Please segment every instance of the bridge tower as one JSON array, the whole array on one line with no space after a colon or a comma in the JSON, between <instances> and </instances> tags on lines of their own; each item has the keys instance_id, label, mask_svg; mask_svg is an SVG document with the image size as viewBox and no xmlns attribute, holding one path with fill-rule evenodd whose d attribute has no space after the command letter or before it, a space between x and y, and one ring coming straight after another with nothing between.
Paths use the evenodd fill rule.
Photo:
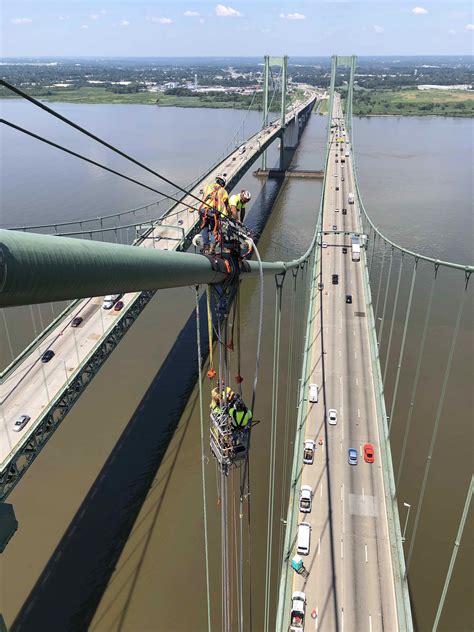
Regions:
<instances>
[{"instance_id":1,"label":"bridge tower","mask_svg":"<svg viewBox=\"0 0 474 632\"><path fill-rule=\"evenodd\" d=\"M268 116L271 103L269 101L269 89L270 83L271 67L277 66L281 68L281 79L280 83L281 87L280 114L282 134L282 141L280 147L280 168L282 168L282 164L284 148L283 138L285 127L286 103L287 98L288 56L283 56L277 57L266 55L264 59L263 99L263 114L262 127L268 126ZM262 170L267 170L266 157L266 150L262 155Z\"/></svg>"},{"instance_id":2,"label":"bridge tower","mask_svg":"<svg viewBox=\"0 0 474 632\"><path fill-rule=\"evenodd\" d=\"M356 62L357 57L355 55L349 56L341 56L333 55L331 61L330 99L328 111L332 112L332 104L337 72L337 68L347 66L350 70L346 100L345 115L346 129L350 132L352 132L352 114L353 90Z\"/></svg>"}]
</instances>

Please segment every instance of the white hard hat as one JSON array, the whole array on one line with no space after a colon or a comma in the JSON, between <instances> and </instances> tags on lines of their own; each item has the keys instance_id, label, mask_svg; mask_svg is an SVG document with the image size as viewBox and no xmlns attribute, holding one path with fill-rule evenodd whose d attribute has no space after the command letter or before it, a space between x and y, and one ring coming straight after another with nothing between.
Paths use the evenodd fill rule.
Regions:
<instances>
[{"instance_id":1,"label":"white hard hat","mask_svg":"<svg viewBox=\"0 0 474 632\"><path fill-rule=\"evenodd\" d=\"M251 193L247 190L243 190L242 192L241 190L241 196L246 202L250 201L251 197Z\"/></svg>"}]
</instances>

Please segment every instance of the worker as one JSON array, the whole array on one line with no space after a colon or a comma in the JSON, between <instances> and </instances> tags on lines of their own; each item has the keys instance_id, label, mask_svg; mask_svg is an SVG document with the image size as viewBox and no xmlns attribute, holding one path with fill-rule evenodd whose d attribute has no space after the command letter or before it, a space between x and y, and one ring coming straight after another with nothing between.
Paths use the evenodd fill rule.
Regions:
<instances>
[{"instance_id":1,"label":"worker","mask_svg":"<svg viewBox=\"0 0 474 632\"><path fill-rule=\"evenodd\" d=\"M201 227L202 249L204 253L214 254L216 245L219 240L219 231L221 219L227 216L229 211L229 197L225 187L227 182L224 174L217 174L214 183L208 185L205 191L203 201L199 209L201 220Z\"/></svg>"},{"instance_id":2,"label":"worker","mask_svg":"<svg viewBox=\"0 0 474 632\"><path fill-rule=\"evenodd\" d=\"M234 220L242 222L244 221L246 211L245 206L251 199L251 194L248 190L243 190L239 193L235 194L230 197L229 201L230 211Z\"/></svg>"},{"instance_id":3,"label":"worker","mask_svg":"<svg viewBox=\"0 0 474 632\"><path fill-rule=\"evenodd\" d=\"M213 412L221 410L221 404L223 400L223 410L225 411L229 406L233 405L237 397L234 391L228 386L224 388L224 383L222 380L220 383L220 390L218 385L211 390L211 402L210 407Z\"/></svg>"},{"instance_id":4,"label":"worker","mask_svg":"<svg viewBox=\"0 0 474 632\"><path fill-rule=\"evenodd\" d=\"M239 399L229 410L229 414L232 420L232 425L235 430L242 430L248 427L252 420L252 411Z\"/></svg>"}]
</instances>

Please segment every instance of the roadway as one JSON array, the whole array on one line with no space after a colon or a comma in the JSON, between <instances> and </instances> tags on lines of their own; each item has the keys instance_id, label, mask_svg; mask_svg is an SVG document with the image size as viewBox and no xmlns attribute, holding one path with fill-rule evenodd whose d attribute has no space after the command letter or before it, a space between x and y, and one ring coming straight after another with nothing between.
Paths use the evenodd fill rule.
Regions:
<instances>
[{"instance_id":1,"label":"roadway","mask_svg":"<svg viewBox=\"0 0 474 632\"><path fill-rule=\"evenodd\" d=\"M314 307L308 383L317 383L320 387L318 403L306 403L306 438L314 439L317 443L313 465L304 465L301 482L313 488L313 505L310 514L299 513L298 523L305 521L312 525L310 555L303 557L305 568L311 572L306 579L294 573L293 590L304 590L307 600L305 630L371 632L398 630L397 614L380 451L363 279L363 261L352 262L350 237L334 234L321 236L327 247L322 247L316 280L325 284ZM344 157L349 145L335 142L341 135L332 132L322 223L323 231L340 230L357 232L361 231L357 204L348 204L348 193L354 191L351 156ZM375 463L364 462L363 448L364 443L372 443L375 449ZM343 122L340 98L334 97L334 122ZM358 453L358 465L348 465L348 448L355 448ZM337 425L327 424L328 409L337 409ZM332 285L332 274L339 274L339 284ZM352 295L352 304L345 303L347 294ZM347 255L342 252L342 244L347 245ZM342 208L347 208L347 215L342 214ZM341 155L346 161L341 165Z\"/></svg>"},{"instance_id":2,"label":"roadway","mask_svg":"<svg viewBox=\"0 0 474 632\"><path fill-rule=\"evenodd\" d=\"M102 297L85 299L78 302L66 317L56 324L14 365L0 385L0 472L5 469L13 455L23 446L49 410L52 402L56 401L66 390L71 379L80 372L91 356L113 330L119 319L123 318L140 296L140 292L126 294L121 298L125 305L120 312L102 310ZM175 250L184 236L191 232L197 220L197 214L190 211L189 207L197 208L199 204L193 197L187 196L170 210L169 214L138 247ZM201 190L214 180L217 173L226 172L228 181L259 154L264 143L270 142L278 136L281 126L278 120L255 134L228 156L189 192L198 198L202 197ZM316 96L312 92L305 101L294 104L288 112L286 118L287 123ZM32 418L20 433L13 430L14 422L25 413ZM42 364L40 357L49 348L56 354L50 362ZM72 319L77 316L83 316L83 321L77 329L70 326Z\"/></svg>"}]
</instances>

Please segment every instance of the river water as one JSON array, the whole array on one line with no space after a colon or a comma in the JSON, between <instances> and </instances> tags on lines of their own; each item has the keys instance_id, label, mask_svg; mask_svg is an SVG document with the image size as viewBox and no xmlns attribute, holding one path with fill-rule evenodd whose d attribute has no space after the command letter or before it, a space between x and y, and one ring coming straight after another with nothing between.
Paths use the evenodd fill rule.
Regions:
<instances>
[{"instance_id":1,"label":"river water","mask_svg":"<svg viewBox=\"0 0 474 632\"><path fill-rule=\"evenodd\" d=\"M139 318L10 497L21 526L2 556L2 610L8 625L15 618L156 373L193 308L195 294L189 289L161 291ZM200 472L199 417L195 389L92 622L91 630L157 631L206 629L206 604ZM465 262L472 258L472 196L470 120L388 117L353 121L360 184L366 207L379 227L397 243L438 258ZM6 226L95 217L152 202L157 196L9 131L3 131L2 203L1 224ZM468 372L472 365L467 349L470 332L465 318L461 330L462 340L451 375L447 409L455 414L443 421L410 575L418 630L430 630L463 505L471 466ZM55 108L183 185L195 179L231 142L242 123L243 112L124 106L73 105L55 104ZM267 425L271 409L274 281L265 281L264 337L256 414L262 422L253 433L251 555L254 630L262 630L269 462ZM314 227L321 190L320 180L290 180L280 191L259 247L265 260L290 259L306 250ZM293 421L294 397L286 400L288 375L293 389L300 370L300 346L294 345L291 355L293 367L287 366L291 284L286 281L283 316L281 392L274 534L272 613L275 609L282 518L286 512L285 425ZM169 190L150 174L142 172L26 104L10 101L2 103L4 117L165 191ZM464 598L471 579L472 549L466 536L456 565L442 620L442 630L468 630L470 617ZM214 462L206 462L210 547L211 606L214 629L220 629L220 530ZM415 506L432 425L432 411L422 407L417 423L413 449L409 449L398 498ZM242 291L242 371L245 395L249 397L254 371L259 287L247 280ZM439 378L435 354L454 317L456 305L448 287L441 285L437 293L439 319L426 352L434 371L424 374L423 402ZM303 169L322 168L326 117L313 116L307 127L293 164ZM242 182L263 210L274 189L247 174ZM302 280L298 280L296 324L301 337L305 308ZM260 115L251 111L239 135L248 135L260 126ZM16 328L14 344L20 347L32 326L26 321ZM398 462L403 425L393 431L394 461ZM410 341L420 336L422 318L414 318ZM408 402L410 383L400 383L399 400ZM394 342L400 338L403 314L397 314ZM161 404L156 401L156 417L159 424ZM179 367L171 367L180 381ZM269 162L277 158L273 148ZM196 361L191 349L189 362Z\"/></svg>"}]
</instances>

